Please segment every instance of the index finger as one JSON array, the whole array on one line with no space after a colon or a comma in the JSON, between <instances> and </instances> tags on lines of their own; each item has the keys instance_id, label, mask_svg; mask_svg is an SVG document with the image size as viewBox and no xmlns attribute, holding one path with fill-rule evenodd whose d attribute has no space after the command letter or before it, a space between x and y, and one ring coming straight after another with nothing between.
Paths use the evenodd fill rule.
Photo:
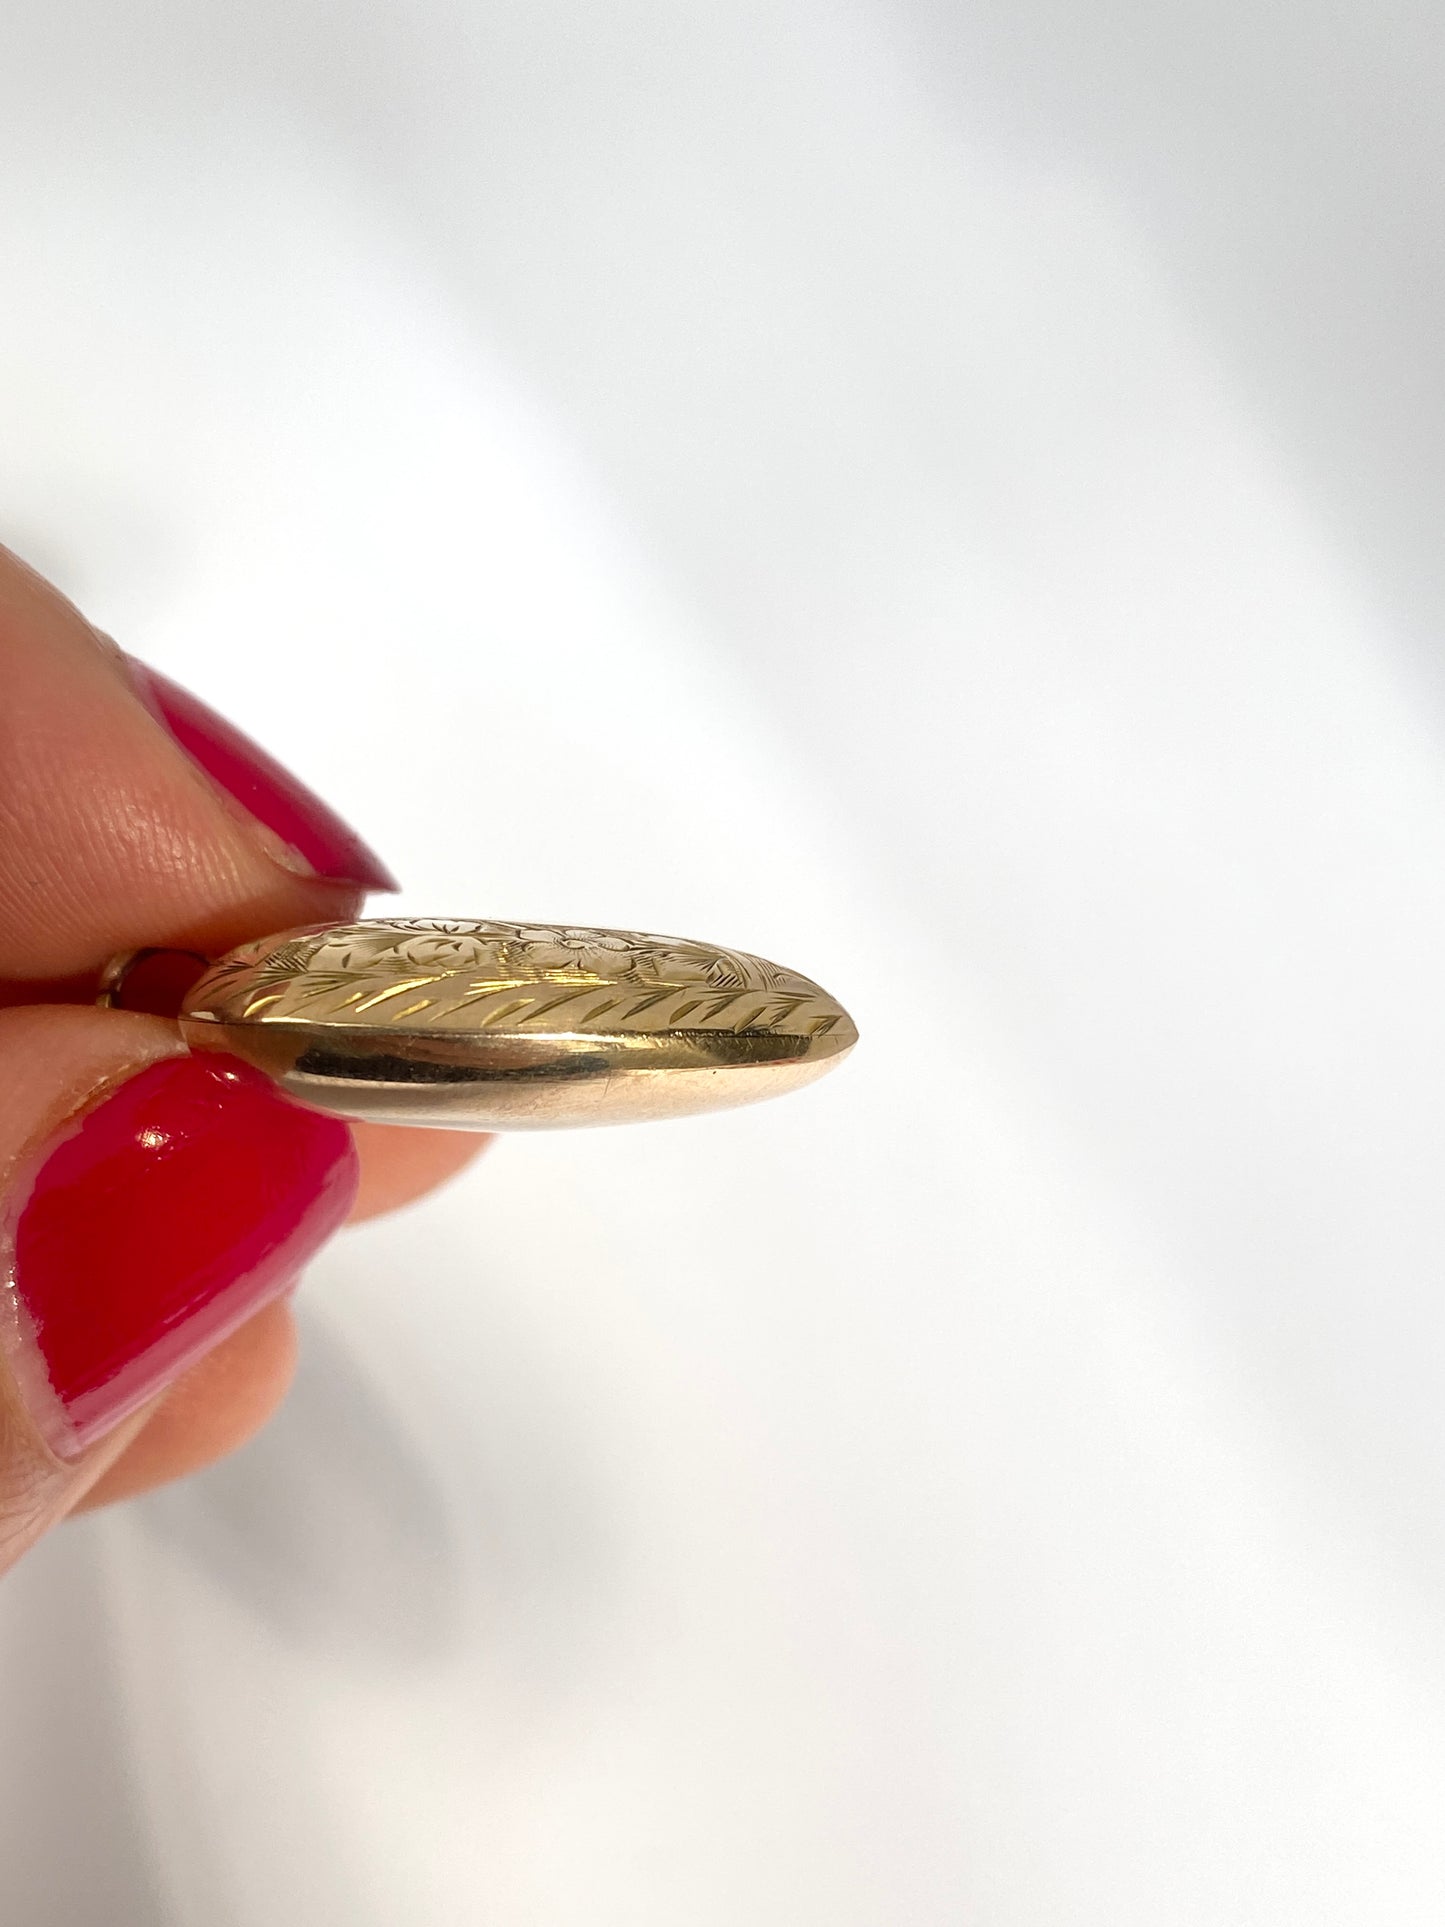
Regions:
<instances>
[{"instance_id":1,"label":"index finger","mask_svg":"<svg viewBox=\"0 0 1445 1927\"><path fill-rule=\"evenodd\" d=\"M9 979L11 1001L31 1000L41 986L84 983L116 952L152 945L217 953L244 939L293 926L354 915L366 890L396 887L384 865L324 803L205 706L125 657L53 589L7 552L0 549L0 987Z\"/></svg>"}]
</instances>

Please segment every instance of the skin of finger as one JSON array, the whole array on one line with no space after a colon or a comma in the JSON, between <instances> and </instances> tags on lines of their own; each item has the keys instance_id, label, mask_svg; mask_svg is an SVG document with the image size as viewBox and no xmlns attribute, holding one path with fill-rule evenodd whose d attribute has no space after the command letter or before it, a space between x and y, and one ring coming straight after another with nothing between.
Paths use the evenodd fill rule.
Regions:
<instances>
[{"instance_id":1,"label":"skin of finger","mask_svg":"<svg viewBox=\"0 0 1445 1927\"><path fill-rule=\"evenodd\" d=\"M290 1303L283 1301L266 1307L188 1372L159 1402L142 1431L75 1509L89 1510L135 1495L198 1470L246 1442L266 1421L285 1397L295 1366L296 1334ZM460 1173L493 1141L478 1133L409 1129L361 1123L352 1126L361 1158L362 1178L352 1222L404 1207Z\"/></svg>"},{"instance_id":2,"label":"skin of finger","mask_svg":"<svg viewBox=\"0 0 1445 1927\"><path fill-rule=\"evenodd\" d=\"M211 784L141 703L120 655L61 595L0 549L0 918L0 981L73 983L95 973L112 953L147 945L167 945L215 954L239 942L305 923L354 916L362 896L352 887L302 874L277 840Z\"/></svg>"},{"instance_id":3,"label":"skin of finger","mask_svg":"<svg viewBox=\"0 0 1445 1927\"><path fill-rule=\"evenodd\" d=\"M103 1439L98 1463L46 1512L46 1519L107 1504L184 1476L242 1446L276 1410L294 1374L297 1339L289 1302L266 1306L186 1373L116 1439ZM0 1118L0 1175L107 1084L183 1049L172 1027L157 1017L61 1008L0 1011L0 1065L12 1100ZM467 1165L488 1140L467 1131L405 1131L384 1125L355 1125L371 1216L410 1203ZM10 1411L10 1460L0 1456L0 1546L7 1515L25 1521L30 1499L44 1500L44 1474L66 1473L35 1435L10 1385L7 1402L0 1398L0 1425ZM20 1128L24 1091L33 1091L33 1132ZM7 1465L15 1467L16 1503L6 1508Z\"/></svg>"},{"instance_id":4,"label":"skin of finger","mask_svg":"<svg viewBox=\"0 0 1445 1927\"><path fill-rule=\"evenodd\" d=\"M241 1446L264 1425L284 1399L293 1378L297 1353L296 1326L290 1303L284 1300L268 1305L183 1375L152 1408L141 1430L83 1496L74 1511L86 1511L128 1498L201 1469Z\"/></svg>"},{"instance_id":5,"label":"skin of finger","mask_svg":"<svg viewBox=\"0 0 1445 1927\"><path fill-rule=\"evenodd\" d=\"M17 1166L29 1152L101 1090L164 1058L186 1054L176 1026L150 1016L78 1006L30 1006L0 1010L0 1084L5 1096L0 1108L0 1197L4 1197Z\"/></svg>"},{"instance_id":6,"label":"skin of finger","mask_svg":"<svg viewBox=\"0 0 1445 1927\"><path fill-rule=\"evenodd\" d=\"M283 1400L295 1369L296 1332L290 1303L283 1301L266 1307L188 1372L159 1402L142 1430L119 1459L93 1486L76 1509L91 1510L135 1495L196 1471L248 1441ZM457 1175L493 1141L484 1134L402 1128L359 1123L352 1126L361 1158L362 1178L352 1222L402 1208Z\"/></svg>"},{"instance_id":7,"label":"skin of finger","mask_svg":"<svg viewBox=\"0 0 1445 1927\"><path fill-rule=\"evenodd\" d=\"M150 1417L148 1408L134 1414L90 1449L81 1464L65 1466L50 1455L19 1405L12 1383L0 1383L0 1577L49 1530L83 1506L92 1488L105 1477L113 1464L120 1462Z\"/></svg>"},{"instance_id":8,"label":"skin of finger","mask_svg":"<svg viewBox=\"0 0 1445 1927\"><path fill-rule=\"evenodd\" d=\"M173 1029L152 1019L83 1009L35 1008L0 1012L0 1082L6 1097L0 1109L0 1198L8 1192L25 1157L99 1089L181 1049ZM74 1462L60 1461L44 1442L31 1419L7 1362L0 1369L0 1570L9 1564L53 1523L73 1508L144 1428L150 1411L139 1412Z\"/></svg>"},{"instance_id":9,"label":"skin of finger","mask_svg":"<svg viewBox=\"0 0 1445 1927\"><path fill-rule=\"evenodd\" d=\"M350 1216L353 1223L404 1207L459 1175L493 1140L488 1134L391 1126L358 1122L351 1125L361 1158L361 1184Z\"/></svg>"},{"instance_id":10,"label":"skin of finger","mask_svg":"<svg viewBox=\"0 0 1445 1927\"><path fill-rule=\"evenodd\" d=\"M359 892L295 872L285 854L194 767L138 700L119 652L49 585L0 549L0 1005L87 998L99 967L115 952L157 943L216 952L253 936L300 924L355 916ZM278 1315L253 1332L245 1328L194 1369L210 1396L193 1398L173 1387L150 1418L140 1414L98 1445L80 1468L54 1463L0 1373L0 1417L10 1456L0 1466L0 1542L21 1542L13 1518L59 1517L135 1443L137 1454L124 1475L137 1490L203 1462L255 1429L281 1396L290 1371L291 1325ZM173 1026L119 1013L0 1010L0 1058L16 1068L6 1093L31 1088L35 1105L14 1104L0 1122L0 1174L21 1140L44 1136L105 1082L183 1048ZM468 1162L485 1141L469 1134L403 1132L364 1126L362 1216L408 1203Z\"/></svg>"}]
</instances>

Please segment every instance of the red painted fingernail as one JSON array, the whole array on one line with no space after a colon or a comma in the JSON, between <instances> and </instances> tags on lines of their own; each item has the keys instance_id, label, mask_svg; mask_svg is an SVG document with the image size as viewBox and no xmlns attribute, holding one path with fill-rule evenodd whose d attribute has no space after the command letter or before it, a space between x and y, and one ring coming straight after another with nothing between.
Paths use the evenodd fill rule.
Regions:
<instances>
[{"instance_id":1,"label":"red painted fingernail","mask_svg":"<svg viewBox=\"0 0 1445 1927\"><path fill-rule=\"evenodd\" d=\"M53 1448L70 1456L131 1413L294 1280L295 1274L345 1217L355 1193L359 1171L351 1133L340 1121L290 1103L258 1072L229 1058L170 1058L138 1072L68 1124L35 1159L8 1202L3 1225L15 1330L10 1333L18 1377Z\"/></svg>"},{"instance_id":2,"label":"red painted fingernail","mask_svg":"<svg viewBox=\"0 0 1445 1927\"><path fill-rule=\"evenodd\" d=\"M401 887L387 867L338 814L276 760L212 708L162 674L133 658L127 658L133 680L148 709L206 774L299 857L318 876L370 890L393 891Z\"/></svg>"}]
</instances>

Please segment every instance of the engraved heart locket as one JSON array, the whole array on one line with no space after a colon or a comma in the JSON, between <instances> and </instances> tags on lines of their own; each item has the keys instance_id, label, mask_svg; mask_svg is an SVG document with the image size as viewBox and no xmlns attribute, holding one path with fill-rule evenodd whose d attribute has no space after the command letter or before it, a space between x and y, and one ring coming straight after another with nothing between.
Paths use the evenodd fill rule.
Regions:
<instances>
[{"instance_id":1,"label":"engraved heart locket","mask_svg":"<svg viewBox=\"0 0 1445 1927\"><path fill-rule=\"evenodd\" d=\"M697 942L617 930L489 921L382 919L295 929L245 944L211 963L183 996L178 1021L189 1048L227 1053L260 1069L299 1102L349 1119L489 1131L587 1126L672 1117L752 1102L808 1084L841 1061L857 1040L857 1029L841 1005L810 980L758 957ZM102 979L101 1003L119 1003L133 957L115 960Z\"/></svg>"}]
</instances>

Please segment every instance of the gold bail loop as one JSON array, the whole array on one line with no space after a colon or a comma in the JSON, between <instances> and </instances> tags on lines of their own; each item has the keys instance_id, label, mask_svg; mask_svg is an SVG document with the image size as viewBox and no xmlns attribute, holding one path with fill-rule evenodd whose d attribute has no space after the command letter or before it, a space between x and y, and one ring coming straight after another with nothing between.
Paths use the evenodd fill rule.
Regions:
<instances>
[{"instance_id":1,"label":"gold bail loop","mask_svg":"<svg viewBox=\"0 0 1445 1927\"><path fill-rule=\"evenodd\" d=\"M108 961L99 977L95 1002L101 1008L113 1008L177 1019L188 992L210 966L210 959L197 952L159 947L148 947L117 954Z\"/></svg>"}]
</instances>

